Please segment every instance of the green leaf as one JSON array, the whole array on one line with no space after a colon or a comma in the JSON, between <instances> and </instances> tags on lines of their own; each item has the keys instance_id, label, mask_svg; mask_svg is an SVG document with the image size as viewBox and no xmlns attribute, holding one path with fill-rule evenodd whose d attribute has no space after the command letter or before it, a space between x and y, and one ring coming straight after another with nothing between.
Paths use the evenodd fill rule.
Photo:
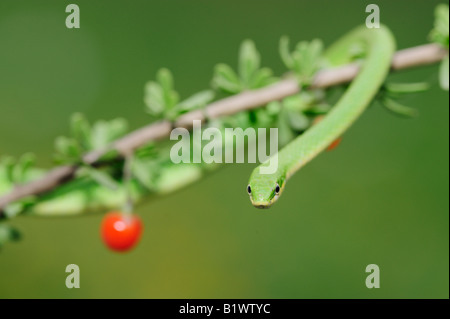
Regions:
<instances>
[{"instance_id":1,"label":"green leaf","mask_svg":"<svg viewBox=\"0 0 450 319\"><path fill-rule=\"evenodd\" d=\"M252 78L257 70L259 69L260 65L260 56L255 46L253 41L249 40L244 40L241 45L239 56L239 74L242 80L242 82L246 84L248 89Z\"/></svg>"},{"instance_id":2,"label":"green leaf","mask_svg":"<svg viewBox=\"0 0 450 319\"><path fill-rule=\"evenodd\" d=\"M303 50L301 62L301 70L300 68L301 75L309 81L312 77L316 73L320 66L320 61L323 48L323 45L321 41L315 38L312 42L307 43L303 46Z\"/></svg>"},{"instance_id":3,"label":"green leaf","mask_svg":"<svg viewBox=\"0 0 450 319\"><path fill-rule=\"evenodd\" d=\"M214 99L214 92L210 90L205 90L191 96L178 104L176 108L180 111L189 111L195 109L197 109L203 107L207 104Z\"/></svg>"},{"instance_id":4,"label":"green leaf","mask_svg":"<svg viewBox=\"0 0 450 319\"><path fill-rule=\"evenodd\" d=\"M315 39L310 42L303 41L298 43L292 53L289 53L288 44L288 40L283 37L280 46L280 54L283 61L289 69L291 69L296 75L300 84L303 85L308 85L312 82L312 78L322 65L322 60L323 44L321 40Z\"/></svg>"},{"instance_id":5,"label":"green leaf","mask_svg":"<svg viewBox=\"0 0 450 319\"><path fill-rule=\"evenodd\" d=\"M412 118L410 117L415 117L419 114L417 110L407 106L401 104L392 99L388 98L384 98L383 103L382 101L383 104L386 108L387 109L395 114L405 117Z\"/></svg>"},{"instance_id":6,"label":"green leaf","mask_svg":"<svg viewBox=\"0 0 450 319\"><path fill-rule=\"evenodd\" d=\"M321 40L319 39L315 39L308 43L306 47L306 51L309 62L315 63L316 65L319 60L320 56L321 57L323 49L323 44Z\"/></svg>"},{"instance_id":7,"label":"green leaf","mask_svg":"<svg viewBox=\"0 0 450 319\"><path fill-rule=\"evenodd\" d=\"M36 203L37 197L35 196L27 196L6 206L4 210L5 214L7 218L11 218L15 217L23 212L28 208Z\"/></svg>"},{"instance_id":8,"label":"green leaf","mask_svg":"<svg viewBox=\"0 0 450 319\"><path fill-rule=\"evenodd\" d=\"M252 118L252 113L243 111L244 112L240 112L234 115L233 116L236 121L235 123L236 123L235 127L239 127L243 128L251 126L252 121L251 116ZM201 147L201 145L198 146Z\"/></svg>"},{"instance_id":9,"label":"green leaf","mask_svg":"<svg viewBox=\"0 0 450 319\"><path fill-rule=\"evenodd\" d=\"M13 242L17 241L21 239L21 235L19 231L11 226L9 225L4 224L0 224L0 247L1 247L8 242Z\"/></svg>"},{"instance_id":10,"label":"green leaf","mask_svg":"<svg viewBox=\"0 0 450 319\"><path fill-rule=\"evenodd\" d=\"M284 36L280 38L279 47L279 53L282 61L288 69L293 69L294 65L294 61L291 55L289 47L289 38L286 36Z\"/></svg>"},{"instance_id":11,"label":"green leaf","mask_svg":"<svg viewBox=\"0 0 450 319\"><path fill-rule=\"evenodd\" d=\"M304 94L299 93L301 94L297 94L284 98L282 104L283 104L283 108L290 110L299 111L301 111L306 108L308 100L304 100L304 96L308 96Z\"/></svg>"},{"instance_id":12,"label":"green leaf","mask_svg":"<svg viewBox=\"0 0 450 319\"><path fill-rule=\"evenodd\" d=\"M117 190L119 187L119 183L115 180L108 174L105 172L98 169L93 168L93 167L86 166L81 169L80 170L80 174L89 176L89 177L100 185L110 189L113 190Z\"/></svg>"},{"instance_id":13,"label":"green leaf","mask_svg":"<svg viewBox=\"0 0 450 319\"><path fill-rule=\"evenodd\" d=\"M167 69L164 68L159 70L156 77L157 81L156 82L152 81L148 82L145 87L144 102L146 105L148 113L158 118L166 118L169 111L177 105L179 101L178 93L174 89L174 83L172 73Z\"/></svg>"},{"instance_id":14,"label":"green leaf","mask_svg":"<svg viewBox=\"0 0 450 319\"><path fill-rule=\"evenodd\" d=\"M255 119L254 123L256 127L270 127L273 123L276 117L272 114L269 113L266 108L261 108L253 110L253 111L255 115Z\"/></svg>"},{"instance_id":15,"label":"green leaf","mask_svg":"<svg viewBox=\"0 0 450 319\"><path fill-rule=\"evenodd\" d=\"M154 157L158 154L158 150L157 152L154 141L149 143L143 146L136 150L134 160L136 160L136 158L149 157Z\"/></svg>"},{"instance_id":16,"label":"green leaf","mask_svg":"<svg viewBox=\"0 0 450 319\"><path fill-rule=\"evenodd\" d=\"M55 148L61 160L74 161L74 162L78 161L81 157L83 152L82 151L79 145L74 139L62 136L59 136L55 141Z\"/></svg>"},{"instance_id":17,"label":"green leaf","mask_svg":"<svg viewBox=\"0 0 450 319\"><path fill-rule=\"evenodd\" d=\"M441 62L439 71L439 75L440 85L443 90L449 91L449 57L447 54L447 57Z\"/></svg>"},{"instance_id":18,"label":"green leaf","mask_svg":"<svg viewBox=\"0 0 450 319\"><path fill-rule=\"evenodd\" d=\"M15 175L14 177L15 162L14 158L9 156L6 156L2 158L1 166L4 167L6 179L11 184L15 184Z\"/></svg>"},{"instance_id":19,"label":"green leaf","mask_svg":"<svg viewBox=\"0 0 450 319\"><path fill-rule=\"evenodd\" d=\"M429 36L431 41L439 44L447 48L449 47L449 8L447 4L441 4L436 7L435 12L435 16L434 27Z\"/></svg>"},{"instance_id":20,"label":"green leaf","mask_svg":"<svg viewBox=\"0 0 450 319\"><path fill-rule=\"evenodd\" d=\"M31 153L27 153L23 155L22 155L18 162L16 166L17 174L17 182L22 183L26 182L28 172L30 168L34 166L36 157Z\"/></svg>"},{"instance_id":21,"label":"green leaf","mask_svg":"<svg viewBox=\"0 0 450 319\"><path fill-rule=\"evenodd\" d=\"M155 190L155 176L158 169L157 165L153 162L143 160L135 157L133 160L131 168L133 176L145 187L150 190Z\"/></svg>"},{"instance_id":22,"label":"green leaf","mask_svg":"<svg viewBox=\"0 0 450 319\"><path fill-rule=\"evenodd\" d=\"M287 112L283 110L280 114L280 116L278 120L278 126L277 124L278 130L278 137L280 146L284 146L294 138L294 134L290 126L289 121L288 114Z\"/></svg>"},{"instance_id":23,"label":"green leaf","mask_svg":"<svg viewBox=\"0 0 450 319\"><path fill-rule=\"evenodd\" d=\"M112 142L126 134L128 127L127 121L121 118L114 119L110 121L100 120L96 122L91 126L81 114L75 114L72 118L72 138L62 136L57 138L55 141L55 148L56 152L55 157L56 162L61 163L80 163L84 154L93 150L101 150L106 151L106 148L109 147ZM109 152L109 154L102 156L102 160L106 159L113 152Z\"/></svg>"},{"instance_id":24,"label":"green leaf","mask_svg":"<svg viewBox=\"0 0 450 319\"><path fill-rule=\"evenodd\" d=\"M172 74L168 69L164 68L163 68L158 71L157 76L157 80L159 84L160 84L162 89L165 94L169 93L173 90L174 86L174 83Z\"/></svg>"},{"instance_id":25,"label":"green leaf","mask_svg":"<svg viewBox=\"0 0 450 319\"><path fill-rule=\"evenodd\" d=\"M319 115L328 113L332 107L332 105L325 103L319 103L312 106L312 107L306 110L305 111L306 114Z\"/></svg>"},{"instance_id":26,"label":"green leaf","mask_svg":"<svg viewBox=\"0 0 450 319\"><path fill-rule=\"evenodd\" d=\"M98 160L99 161L110 161L115 159L119 157L120 153L115 149L109 149L105 151Z\"/></svg>"},{"instance_id":27,"label":"green leaf","mask_svg":"<svg viewBox=\"0 0 450 319\"><path fill-rule=\"evenodd\" d=\"M164 110L168 110L174 107L179 102L179 98L178 94L174 89L174 83L172 73L168 69L160 69L157 75L157 79L161 87L164 100Z\"/></svg>"},{"instance_id":28,"label":"green leaf","mask_svg":"<svg viewBox=\"0 0 450 319\"><path fill-rule=\"evenodd\" d=\"M88 150L92 148L91 139L91 130L90 125L86 118L85 118L83 114L79 113L74 113L71 118L71 129L72 135L79 144L84 150Z\"/></svg>"},{"instance_id":29,"label":"green leaf","mask_svg":"<svg viewBox=\"0 0 450 319\"><path fill-rule=\"evenodd\" d=\"M128 131L128 121L123 118L117 118L108 122L108 142L112 142L119 138L123 137Z\"/></svg>"},{"instance_id":30,"label":"green leaf","mask_svg":"<svg viewBox=\"0 0 450 319\"><path fill-rule=\"evenodd\" d=\"M3 210L8 218L12 218L18 215L24 210L24 206L23 203L19 202L15 202L10 204Z\"/></svg>"},{"instance_id":31,"label":"green leaf","mask_svg":"<svg viewBox=\"0 0 450 319\"><path fill-rule=\"evenodd\" d=\"M200 92L193 95L187 99L181 102L172 109L166 112L166 118L173 121L180 115L189 111L202 108L214 98L214 92L210 90L206 90Z\"/></svg>"},{"instance_id":32,"label":"green leaf","mask_svg":"<svg viewBox=\"0 0 450 319\"><path fill-rule=\"evenodd\" d=\"M294 61L294 71L295 71L300 75L301 73L305 73L305 69L309 67L307 64L308 56L307 58L308 50L307 52L308 42L306 41L301 41L296 45L295 50L292 54Z\"/></svg>"},{"instance_id":33,"label":"green leaf","mask_svg":"<svg viewBox=\"0 0 450 319\"><path fill-rule=\"evenodd\" d=\"M107 122L103 120L100 120L95 123L92 128L91 134L92 148L95 149L102 149L109 145L109 127Z\"/></svg>"},{"instance_id":34,"label":"green leaf","mask_svg":"<svg viewBox=\"0 0 450 319\"><path fill-rule=\"evenodd\" d=\"M214 78L213 76L212 84L214 87L226 92L234 94L239 93L242 89L240 81L237 75L231 67L225 64L216 64L214 71Z\"/></svg>"},{"instance_id":35,"label":"green leaf","mask_svg":"<svg viewBox=\"0 0 450 319\"><path fill-rule=\"evenodd\" d=\"M289 121L291 128L297 131L302 131L309 127L310 122L308 118L300 112L291 111L287 111Z\"/></svg>"},{"instance_id":36,"label":"green leaf","mask_svg":"<svg viewBox=\"0 0 450 319\"><path fill-rule=\"evenodd\" d=\"M216 65L212 82L212 84L215 89L219 89L227 93L236 94L245 90L256 89L271 84L277 80L272 75L272 71L268 68L260 68L260 63L261 61L259 53L251 40L244 40L240 46L238 66L238 74L229 66L225 64L220 64Z\"/></svg>"},{"instance_id":37,"label":"green leaf","mask_svg":"<svg viewBox=\"0 0 450 319\"><path fill-rule=\"evenodd\" d=\"M19 158L19 160L15 160L13 157L7 156L1 158L0 164L0 168L4 175L7 182L12 185L19 184L26 182L29 170L34 164L35 160L35 156L30 153L26 153Z\"/></svg>"},{"instance_id":38,"label":"green leaf","mask_svg":"<svg viewBox=\"0 0 450 319\"><path fill-rule=\"evenodd\" d=\"M250 83L250 88L255 89L263 87L273 83L277 80L273 77L273 73L271 69L267 68L262 68L258 70L257 70Z\"/></svg>"},{"instance_id":39,"label":"green leaf","mask_svg":"<svg viewBox=\"0 0 450 319\"><path fill-rule=\"evenodd\" d=\"M267 111L270 115L278 115L280 112L282 108L282 106L281 102L277 101L271 101L273 102L269 102L266 107Z\"/></svg>"},{"instance_id":40,"label":"green leaf","mask_svg":"<svg viewBox=\"0 0 450 319\"><path fill-rule=\"evenodd\" d=\"M165 108L165 101L163 91L161 87L158 83L154 82L148 82L145 87L145 92L144 99L145 105L146 103L148 113L154 116L160 116L164 112Z\"/></svg>"},{"instance_id":41,"label":"green leaf","mask_svg":"<svg viewBox=\"0 0 450 319\"><path fill-rule=\"evenodd\" d=\"M386 90L390 93L399 94L416 93L425 91L429 89L429 84L425 82L420 82L418 83L386 83L385 86Z\"/></svg>"}]
</instances>

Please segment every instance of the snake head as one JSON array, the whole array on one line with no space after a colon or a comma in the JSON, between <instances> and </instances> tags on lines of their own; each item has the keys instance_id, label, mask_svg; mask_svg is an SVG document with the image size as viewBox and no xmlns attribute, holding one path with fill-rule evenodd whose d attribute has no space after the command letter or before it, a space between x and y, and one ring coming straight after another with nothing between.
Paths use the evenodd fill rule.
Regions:
<instances>
[{"instance_id":1,"label":"snake head","mask_svg":"<svg viewBox=\"0 0 450 319\"><path fill-rule=\"evenodd\" d=\"M269 208L273 203L277 201L281 194L284 188L285 179L280 177L278 174L264 175L257 175L253 174L247 187L247 193L248 193L253 206L257 208Z\"/></svg>"}]
</instances>

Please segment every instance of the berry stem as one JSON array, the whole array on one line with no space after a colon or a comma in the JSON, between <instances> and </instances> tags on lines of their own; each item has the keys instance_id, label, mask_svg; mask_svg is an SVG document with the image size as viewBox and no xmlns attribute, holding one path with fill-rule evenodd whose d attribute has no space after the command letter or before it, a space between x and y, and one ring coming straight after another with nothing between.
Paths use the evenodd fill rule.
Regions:
<instances>
[{"instance_id":1,"label":"berry stem","mask_svg":"<svg viewBox=\"0 0 450 319\"><path fill-rule=\"evenodd\" d=\"M124 217L130 217L132 214L134 205L132 195L132 187L131 183L132 171L131 167L134 155L133 152L130 152L126 154L124 163L123 172L123 182L125 190L125 201L123 209L123 213Z\"/></svg>"}]
</instances>

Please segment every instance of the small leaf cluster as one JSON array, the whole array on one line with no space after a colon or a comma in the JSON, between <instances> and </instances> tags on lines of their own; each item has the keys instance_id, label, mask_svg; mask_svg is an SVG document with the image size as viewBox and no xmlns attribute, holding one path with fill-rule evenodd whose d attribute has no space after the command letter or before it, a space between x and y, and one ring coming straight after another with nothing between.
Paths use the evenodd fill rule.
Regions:
<instances>
[{"instance_id":1,"label":"small leaf cluster","mask_svg":"<svg viewBox=\"0 0 450 319\"><path fill-rule=\"evenodd\" d=\"M449 8L447 4L441 4L436 7L435 11L435 15L434 28L430 33L429 37L431 41L440 45L447 49L449 48ZM447 91L449 90L449 57L447 53L446 58L441 62L439 72L439 76L440 84L441 88Z\"/></svg>"},{"instance_id":2,"label":"small leaf cluster","mask_svg":"<svg viewBox=\"0 0 450 319\"><path fill-rule=\"evenodd\" d=\"M314 76L319 69L323 67L323 43L320 39L315 39L309 42L305 41L300 41L291 53L289 46L289 38L285 36L280 39L279 52L282 60L286 67L294 73L298 81L301 86L309 86L312 82Z\"/></svg>"},{"instance_id":3,"label":"small leaf cluster","mask_svg":"<svg viewBox=\"0 0 450 319\"><path fill-rule=\"evenodd\" d=\"M172 74L168 69L163 68L158 71L156 81L151 81L147 83L145 87L144 100L147 112L154 117L158 119L165 119L173 121L180 115L195 109L201 108L214 99L214 92L210 90L201 91L182 101L180 101L179 95L174 88L174 82Z\"/></svg>"},{"instance_id":4,"label":"small leaf cluster","mask_svg":"<svg viewBox=\"0 0 450 319\"><path fill-rule=\"evenodd\" d=\"M70 137L62 136L58 137L55 142L55 148L56 152L55 157L55 162L62 164L83 164L83 155L92 150L103 150L110 146L112 142L125 135L128 131L128 124L126 120L119 118L108 121L102 120L98 121L91 125L83 115L79 113L77 113L72 116L70 123L71 135Z\"/></svg>"},{"instance_id":5,"label":"small leaf cluster","mask_svg":"<svg viewBox=\"0 0 450 319\"><path fill-rule=\"evenodd\" d=\"M9 225L2 223L0 225L0 248L2 248L2 246L8 242L13 242L18 241L21 239L21 235L19 231L15 228Z\"/></svg>"},{"instance_id":6,"label":"small leaf cluster","mask_svg":"<svg viewBox=\"0 0 450 319\"><path fill-rule=\"evenodd\" d=\"M266 67L261 67L261 58L253 41L249 40L244 40L240 46L238 62L238 72L234 71L229 65L222 63L215 65L214 74L212 81L212 86L217 90L230 94L237 94L246 90L257 89L269 85L276 81L276 79L273 75L272 70Z\"/></svg>"},{"instance_id":7,"label":"small leaf cluster","mask_svg":"<svg viewBox=\"0 0 450 319\"><path fill-rule=\"evenodd\" d=\"M60 164L80 165L77 171L77 177L87 177L99 184L105 187L115 190L119 187L118 181L111 176L116 175L117 171L121 169L112 165L100 167L94 167L86 163L83 158L85 154L91 151L104 151L105 153L100 160L109 160L117 157L118 154L113 150L109 149L112 143L125 135L128 131L128 124L126 120L119 118L108 121L100 120L92 124L80 113L76 113L71 117L70 124L71 137L61 136L55 140L55 161Z\"/></svg>"},{"instance_id":8,"label":"small leaf cluster","mask_svg":"<svg viewBox=\"0 0 450 319\"><path fill-rule=\"evenodd\" d=\"M268 86L278 80L273 74L271 69L261 66L261 56L252 40L244 40L240 47L238 57L238 66L236 72L229 64L220 63L215 66L211 85L214 91L208 90L200 92L181 102L178 94L174 87L174 81L171 72L165 68L158 71L155 81L151 81L146 84L144 100L147 112L157 119L163 119L174 121L183 113L204 107L213 100L216 94L221 94L231 95ZM280 102L279 107L270 106L254 110L246 111L215 121L215 125L221 126L242 127L257 126L262 127L271 124L276 124L279 117L283 117L296 132L306 129L308 123L298 106L292 107L288 105L302 105L298 100L304 100L306 96L302 95L288 98ZM323 48L322 42L316 39L310 42L300 42L293 52L289 52L289 40L284 36L280 42L280 54L283 61L286 65L296 76L302 87L311 84L314 74L324 65L322 56ZM281 112L284 107L287 103L286 111Z\"/></svg>"},{"instance_id":9,"label":"small leaf cluster","mask_svg":"<svg viewBox=\"0 0 450 319\"><path fill-rule=\"evenodd\" d=\"M139 183L141 185L150 191L156 191L157 187L156 183L162 166L164 163L164 158L161 153L167 153L163 149L159 148L155 148L155 153L150 155L138 156L134 157L131 165L131 169L132 175Z\"/></svg>"},{"instance_id":10,"label":"small leaf cluster","mask_svg":"<svg viewBox=\"0 0 450 319\"><path fill-rule=\"evenodd\" d=\"M401 104L399 101L403 96L407 94L423 92L429 89L429 84L424 82L417 83L385 83L378 93L378 99L383 106L392 113L402 117L410 118L418 116L418 111L415 109L405 105Z\"/></svg>"},{"instance_id":11,"label":"small leaf cluster","mask_svg":"<svg viewBox=\"0 0 450 319\"><path fill-rule=\"evenodd\" d=\"M447 4L441 4L436 7L435 12L434 28L431 31L429 36L431 41L439 44L446 48L449 48L449 8Z\"/></svg>"},{"instance_id":12,"label":"small leaf cluster","mask_svg":"<svg viewBox=\"0 0 450 319\"><path fill-rule=\"evenodd\" d=\"M300 93L287 97L280 101L273 101L267 105L267 109L270 114L276 115L276 122L275 124L278 128L278 136L280 145L285 145L296 136L306 130L312 124L312 120L318 115L327 113L331 106L326 103L326 98L324 90L311 90L309 91L301 91Z\"/></svg>"},{"instance_id":13,"label":"small leaf cluster","mask_svg":"<svg viewBox=\"0 0 450 319\"><path fill-rule=\"evenodd\" d=\"M0 174L4 179L4 181L10 188L24 184L35 178L36 172L34 171L35 157L33 153L27 153L16 159L9 156L3 157L0 161ZM35 196L29 196L8 205L4 210L5 217L11 218L19 214L35 202Z\"/></svg>"},{"instance_id":14,"label":"small leaf cluster","mask_svg":"<svg viewBox=\"0 0 450 319\"><path fill-rule=\"evenodd\" d=\"M0 161L0 167L4 172L5 177L7 182L12 185L19 185L24 183L29 180L29 174L30 170L34 167L35 163L35 155L31 153L27 153L16 159L10 156L4 156Z\"/></svg>"}]
</instances>

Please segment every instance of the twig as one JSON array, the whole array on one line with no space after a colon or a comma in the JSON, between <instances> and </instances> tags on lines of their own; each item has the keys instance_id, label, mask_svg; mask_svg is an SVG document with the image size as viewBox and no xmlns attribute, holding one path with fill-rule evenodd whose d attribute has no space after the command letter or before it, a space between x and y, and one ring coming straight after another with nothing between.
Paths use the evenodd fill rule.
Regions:
<instances>
[{"instance_id":1,"label":"twig","mask_svg":"<svg viewBox=\"0 0 450 319\"><path fill-rule=\"evenodd\" d=\"M300 89L295 79L283 79L273 85L259 89L245 92L211 103L203 110L195 110L180 116L175 123L175 127L191 128L193 120L199 120L203 121L207 118L212 119L259 107L272 101L279 100L291 95L298 93ZM39 195L50 191L74 178L78 166L61 166L54 169L42 177L29 183L15 187L10 193L0 197L0 217L2 217L3 211L8 204L31 195ZM110 149L114 149L123 156L152 141L159 140L169 136L173 125L168 121L159 121L134 131L113 143ZM447 50L435 44L428 44L398 51L393 57L392 70L399 70L436 63L440 61L448 54ZM323 70L317 73L312 85L313 88L325 88L350 82L358 74L359 68L357 64L353 63L336 68ZM96 150L85 155L83 159L87 164L95 164L107 150Z\"/></svg>"},{"instance_id":2,"label":"twig","mask_svg":"<svg viewBox=\"0 0 450 319\"><path fill-rule=\"evenodd\" d=\"M126 201L123 209L123 213L126 217L130 217L133 211L134 202L132 196L131 186L132 178L132 164L134 156L133 152L129 152L129 153L125 155L125 158L123 170L123 181L126 192Z\"/></svg>"}]
</instances>

